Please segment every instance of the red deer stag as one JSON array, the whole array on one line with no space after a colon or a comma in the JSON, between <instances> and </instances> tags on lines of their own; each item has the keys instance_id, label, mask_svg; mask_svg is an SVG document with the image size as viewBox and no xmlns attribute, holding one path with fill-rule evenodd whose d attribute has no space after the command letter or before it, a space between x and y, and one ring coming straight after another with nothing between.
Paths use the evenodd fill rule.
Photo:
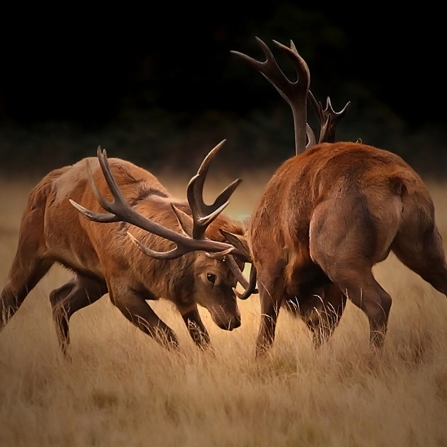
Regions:
<instances>
[{"instance_id":1,"label":"red deer stag","mask_svg":"<svg viewBox=\"0 0 447 447\"><path fill-rule=\"evenodd\" d=\"M176 200L151 173L129 162L115 158L107 160L105 152L98 148L98 158L87 158L73 165L50 172L32 191L22 218L18 247L6 284L0 296L0 328L4 326L15 313L27 295L56 261L76 273L76 277L51 293L50 298L60 344L65 353L69 340L69 319L77 311L96 301L108 292L112 302L126 318L144 332L167 346L177 346L177 339L173 332L154 312L145 301L164 298L173 302L182 316L195 343L203 348L209 344L209 336L200 318L197 304L206 308L221 329L231 330L240 326L240 317L234 288L237 282L246 283L239 269L242 265L228 253L235 250L226 241L220 230L232 231L241 236L245 231L243 225L220 213L228 203L229 198L240 182L236 180L223 191L211 206L203 203L203 187L210 163L223 142L210 152L189 184L187 192L188 202ZM129 230L147 245L167 253L147 252L148 256L139 251L127 234ZM82 213L94 220L113 223L103 225L85 219L69 202L78 202L94 211L90 212L75 204ZM99 214L102 204L109 214ZM114 202L105 200L113 194ZM184 236L184 231L191 233L192 237Z\"/></svg>"},{"instance_id":2,"label":"red deer stag","mask_svg":"<svg viewBox=\"0 0 447 447\"><path fill-rule=\"evenodd\" d=\"M390 152L357 142L335 142L335 124L339 117L330 106L320 110L320 121L328 120L319 141L329 141L316 144L306 150L307 99L309 94L310 75L307 65L292 43L290 48L279 43L274 43L292 60L299 78L293 83L284 75L267 45L258 39L267 59L261 62L243 54L235 52L262 73L291 105L294 115L296 155L282 164L265 187L249 224L248 235L252 260L257 273L262 315L256 350L258 355L266 351L273 342L278 314L283 303L290 308L294 302L296 310L314 334L314 341L317 346L332 334L344 310L347 298L365 313L369 321L371 345L380 348L384 341L392 298L378 283L371 272L373 266L386 258L391 250L407 266L442 293L447 294L447 267L442 241L434 220L434 206L426 187L418 174L400 157Z\"/></svg>"}]
</instances>

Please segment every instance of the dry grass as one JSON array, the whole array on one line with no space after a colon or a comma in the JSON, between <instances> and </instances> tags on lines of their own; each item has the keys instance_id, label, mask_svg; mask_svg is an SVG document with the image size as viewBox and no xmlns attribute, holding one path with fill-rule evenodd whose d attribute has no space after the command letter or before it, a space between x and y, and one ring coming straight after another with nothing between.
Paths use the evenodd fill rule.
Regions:
<instances>
[{"instance_id":1,"label":"dry grass","mask_svg":"<svg viewBox=\"0 0 447 447\"><path fill-rule=\"evenodd\" d=\"M206 313L202 314L214 344L214 354L199 352L193 345L178 315L164 302L154 303L155 310L178 334L182 347L182 354L169 353L128 323L106 298L74 315L71 322L72 344L72 361L64 360L58 349L48 297L49 292L70 276L62 269L54 268L27 298L19 311L0 335L0 446L186 446L236 446L240 447L285 446L447 446L447 300L392 257L376 269L376 276L394 299L386 345L380 356L369 352L367 319L359 310L350 304L331 342L318 351L314 350L309 333L302 323L281 313L274 350L262 360L254 360L254 347L259 317L257 297L241 303L243 326L230 333L219 330ZM0 183L0 287L4 283L16 247L18 226L30 184ZM241 185L229 212L234 215L249 214L261 188L254 182ZM438 219L442 233L447 235L447 203L443 186L431 185L439 211ZM185 183L171 189L182 193ZM219 180L215 186L220 190L225 182Z\"/></svg>"}]
</instances>

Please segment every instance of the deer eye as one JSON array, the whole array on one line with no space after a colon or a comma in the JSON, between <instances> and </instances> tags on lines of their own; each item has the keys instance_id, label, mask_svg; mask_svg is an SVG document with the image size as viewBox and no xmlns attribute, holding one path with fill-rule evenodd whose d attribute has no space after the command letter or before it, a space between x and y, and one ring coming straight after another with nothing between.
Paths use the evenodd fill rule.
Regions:
<instances>
[{"instance_id":1,"label":"deer eye","mask_svg":"<svg viewBox=\"0 0 447 447\"><path fill-rule=\"evenodd\" d=\"M216 279L216 275L208 273L207 276L208 281L209 281L213 284L215 283Z\"/></svg>"}]
</instances>

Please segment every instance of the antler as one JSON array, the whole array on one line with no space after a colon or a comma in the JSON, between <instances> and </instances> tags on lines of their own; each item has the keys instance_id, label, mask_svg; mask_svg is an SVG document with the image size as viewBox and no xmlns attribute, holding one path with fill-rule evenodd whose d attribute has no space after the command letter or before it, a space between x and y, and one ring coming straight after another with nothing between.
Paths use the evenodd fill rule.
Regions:
<instances>
[{"instance_id":1,"label":"antler","mask_svg":"<svg viewBox=\"0 0 447 447\"><path fill-rule=\"evenodd\" d=\"M159 252L149 249L129 233L128 234L134 243L146 254L161 260L171 260L193 251L201 250L214 253L218 252L222 255L232 254L244 257L233 245L204 238L204 234L207 227L228 204L228 199L241 181L240 179L233 182L218 196L213 205L208 206L203 201L201 194L205 178L211 161L225 141L225 139L207 154L196 175L192 178L188 186L188 200L193 213L193 238L183 235L158 224L135 211L124 198L111 171L108 163L106 151L98 147L97 154L101 169L109 189L113 197L113 201L106 200L99 191L93 179L91 168L87 161L87 169L89 181L95 196L99 203L108 213L98 213L88 210L79 204L70 199L70 203L82 214L92 221L106 223L121 221L129 223L156 235L172 241L176 244L175 248L166 252ZM183 226L179 210L171 205L178 218L179 222Z\"/></svg>"},{"instance_id":2,"label":"antler","mask_svg":"<svg viewBox=\"0 0 447 447\"><path fill-rule=\"evenodd\" d=\"M314 109L318 116L320 123L320 133L318 143L327 142L335 142L335 130L339 120L343 117L348 110L351 104L350 100L340 112L335 112L332 106L330 98L328 96L325 109L323 109L322 103L316 99L312 92L308 89L308 97ZM291 49L299 58L299 54L293 41L291 41ZM307 146L311 146L310 142Z\"/></svg>"},{"instance_id":3,"label":"antler","mask_svg":"<svg viewBox=\"0 0 447 447\"><path fill-rule=\"evenodd\" d=\"M243 242L244 238L236 235L227 231L220 229L221 234L225 237L228 242L236 248L238 252L239 252L245 256L246 260L251 263L251 267L250 272L249 281L238 279L245 291L242 294L236 291L235 292L239 299L247 299L253 293L258 293L258 290L256 289L257 279L257 273L253 263L249 249L247 244ZM234 259L228 264L237 278L242 275ZM240 275L237 274L236 270L239 270Z\"/></svg>"},{"instance_id":4,"label":"antler","mask_svg":"<svg viewBox=\"0 0 447 447\"><path fill-rule=\"evenodd\" d=\"M238 265L232 255L224 257L227 262L228 266L233 273L238 282L240 283L244 290L242 293L239 292L235 289L234 291L238 298L245 300L249 297L254 293L259 293L256 287L257 283L257 273L255 268L252 262L251 257L245 250L240 250L246 257L246 261L251 263L249 281L247 281ZM222 254L219 253L215 254L209 254L210 257L216 258L220 258ZM238 251L239 243L235 243L234 245ZM224 230L220 230L222 233L226 233ZM238 236L231 235L235 238Z\"/></svg>"},{"instance_id":5,"label":"antler","mask_svg":"<svg viewBox=\"0 0 447 447\"><path fill-rule=\"evenodd\" d=\"M257 282L257 272L255 267L252 263L250 269L249 281L247 285L241 284L244 288L245 289L243 293L239 293L236 291L237 297L244 300L249 297L254 293L258 293L258 289L256 288Z\"/></svg>"},{"instance_id":6,"label":"antler","mask_svg":"<svg viewBox=\"0 0 447 447\"><path fill-rule=\"evenodd\" d=\"M306 148L306 144L307 102L307 98L310 82L310 73L307 65L305 61L298 53L292 41L290 48L276 41L273 41L291 60L295 67L298 77L297 81L291 82L279 67L270 49L260 38L256 38L266 57L264 62L258 61L242 53L233 50L232 53L237 55L246 61L260 72L278 91L291 107L294 120L296 154L303 152ZM310 142L312 137L309 137Z\"/></svg>"},{"instance_id":7,"label":"antler","mask_svg":"<svg viewBox=\"0 0 447 447\"><path fill-rule=\"evenodd\" d=\"M229 199L236 188L241 183L242 179L236 179L221 192L212 205L206 205L203 200L203 188L210 164L213 158L225 141L224 140L210 151L201 164L196 175L190 181L187 188L187 199L191 209L193 218L193 239L204 239L206 229L210 224L223 210L229 203Z\"/></svg>"},{"instance_id":8,"label":"antler","mask_svg":"<svg viewBox=\"0 0 447 447\"><path fill-rule=\"evenodd\" d=\"M349 100L340 112L335 112L332 106L331 101L329 97L327 97L326 106L324 110L321 102L316 100L316 99L310 90L309 93L309 98L312 105L314 109L318 116L320 123L320 128L319 143L325 142L329 142L331 143L335 142L335 132L337 124L350 108L351 103Z\"/></svg>"}]
</instances>

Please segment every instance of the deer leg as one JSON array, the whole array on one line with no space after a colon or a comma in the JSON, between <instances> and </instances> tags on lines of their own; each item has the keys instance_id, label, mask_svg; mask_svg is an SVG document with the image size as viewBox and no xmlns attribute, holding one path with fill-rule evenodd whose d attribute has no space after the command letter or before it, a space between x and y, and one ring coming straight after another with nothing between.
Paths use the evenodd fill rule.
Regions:
<instances>
[{"instance_id":1,"label":"deer leg","mask_svg":"<svg viewBox=\"0 0 447 447\"><path fill-rule=\"evenodd\" d=\"M326 259L319 260L320 265L338 288L346 296L358 307L365 313L369 321L370 329L370 340L372 345L379 349L382 347L387 328L389 314L392 302L390 295L381 287L372 274L371 267L367 265L362 265L360 261L354 265L350 265L341 258L334 262L326 262Z\"/></svg>"},{"instance_id":2,"label":"deer leg","mask_svg":"<svg viewBox=\"0 0 447 447\"><path fill-rule=\"evenodd\" d=\"M399 233L393 242L392 249L400 261L409 268L418 274L440 292L447 296L447 265L442 240L436 228L432 231L423 233L415 237L401 236Z\"/></svg>"},{"instance_id":3,"label":"deer leg","mask_svg":"<svg viewBox=\"0 0 447 447\"><path fill-rule=\"evenodd\" d=\"M313 343L316 348L320 346L330 338L338 324L345 308L346 302L346 297L335 284L331 283L314 290L311 297L305 300L299 308L301 317L313 334Z\"/></svg>"},{"instance_id":4,"label":"deer leg","mask_svg":"<svg viewBox=\"0 0 447 447\"><path fill-rule=\"evenodd\" d=\"M118 287L114 287L111 283L108 288L111 301L122 313L128 320L146 334L153 338L162 345L170 349L178 349L178 341L173 331L160 319L149 305L145 302L145 297L138 293L133 291L127 290L120 294L119 282L118 281Z\"/></svg>"},{"instance_id":5,"label":"deer leg","mask_svg":"<svg viewBox=\"0 0 447 447\"><path fill-rule=\"evenodd\" d=\"M198 310L197 305L195 305L187 311L182 312L179 308L182 315L183 320L186 325L190 335L196 345L202 349L207 349L210 345L210 337L202 321Z\"/></svg>"},{"instance_id":6,"label":"deer leg","mask_svg":"<svg viewBox=\"0 0 447 447\"><path fill-rule=\"evenodd\" d=\"M43 233L43 220L44 206L38 206L25 211L21 225L17 251L14 258L6 283L0 295L0 330L5 326L19 308L26 297L53 265L54 261L45 257L45 239Z\"/></svg>"},{"instance_id":7,"label":"deer leg","mask_svg":"<svg viewBox=\"0 0 447 447\"><path fill-rule=\"evenodd\" d=\"M107 292L107 288L104 282L99 281L86 277L78 276L73 279L59 288L52 291L50 295L50 299L52 307L53 317L55 323L59 343L64 354L67 354L67 348L70 342L69 331L69 321L72 315L79 310L95 302Z\"/></svg>"},{"instance_id":8,"label":"deer leg","mask_svg":"<svg viewBox=\"0 0 447 447\"><path fill-rule=\"evenodd\" d=\"M17 253L10 271L9 276L0 296L0 330L5 326L19 308L28 294L48 271L53 264L53 261L33 258L31 253L26 256L22 256Z\"/></svg>"},{"instance_id":9,"label":"deer leg","mask_svg":"<svg viewBox=\"0 0 447 447\"><path fill-rule=\"evenodd\" d=\"M371 271L371 267L361 267L360 265L350 266L343 263L343 260L338 260L337 265L325 266L325 270L328 275L344 294L358 307L365 313L368 318L370 326L370 340L373 346L380 349L382 347L387 328L389 314L392 302L390 295L383 289L375 279Z\"/></svg>"},{"instance_id":10,"label":"deer leg","mask_svg":"<svg viewBox=\"0 0 447 447\"><path fill-rule=\"evenodd\" d=\"M52 309L53 319L55 324L58 341L63 353L66 354L66 348L69 343L69 337L68 318L65 312L64 307L61 303L70 295L76 284L76 278L75 278L58 288L50 292L50 301Z\"/></svg>"},{"instance_id":11,"label":"deer leg","mask_svg":"<svg viewBox=\"0 0 447 447\"><path fill-rule=\"evenodd\" d=\"M310 229L310 254L313 261L318 264L332 282L358 307L365 313L368 318L370 327L370 339L373 346L381 348L386 333L389 314L392 302L390 295L381 287L372 274L372 267L389 248L388 238L377 239L377 233L386 234L393 231L397 225L397 219L386 221L387 228L380 232L376 225L385 225L385 223L373 221L369 216L367 204L362 198L355 198L350 201L340 201L336 203L323 203L320 208L315 210ZM346 219L346 215L350 215L350 220Z\"/></svg>"},{"instance_id":12,"label":"deer leg","mask_svg":"<svg viewBox=\"0 0 447 447\"><path fill-rule=\"evenodd\" d=\"M273 291L268 289L260 282L258 282L259 286L258 286L261 308L261 320L256 345L256 357L264 355L271 347L274 340L277 321L278 316L281 305L282 298L275 298Z\"/></svg>"}]
</instances>

